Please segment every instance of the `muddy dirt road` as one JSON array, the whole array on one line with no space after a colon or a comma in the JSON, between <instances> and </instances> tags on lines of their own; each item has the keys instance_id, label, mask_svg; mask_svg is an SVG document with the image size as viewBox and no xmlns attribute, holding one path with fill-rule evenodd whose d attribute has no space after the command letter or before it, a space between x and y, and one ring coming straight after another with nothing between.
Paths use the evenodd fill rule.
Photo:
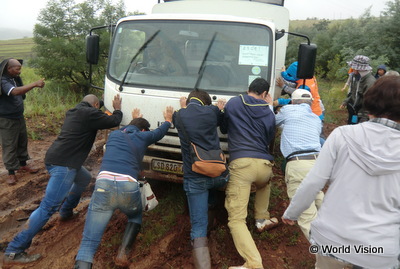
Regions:
<instances>
[{"instance_id":1,"label":"muddy dirt road","mask_svg":"<svg viewBox=\"0 0 400 269\"><path fill-rule=\"evenodd\" d=\"M0 166L0 243L1 259L5 248L10 240L21 230L30 214L39 204L44 194L49 177L43 163L44 155L46 151L55 138L55 135L45 135L42 140L29 141L29 151L32 159L28 162L41 170L36 174L17 173L19 181L16 185L10 186L5 183L7 173L1 162ZM54 214L50 220L34 239L27 253L40 253L44 256L38 261L28 265L10 267L14 268L61 269L73 268L74 258L78 250L84 225L85 217L92 190L94 186L94 178L99 169L104 141L104 133L100 133L95 143L96 147L91 153L85 164L93 174L93 179L76 210L78 214L76 218L65 222L60 222L58 213ZM154 224L161 225L165 230L157 240L148 240L150 230L143 229L138 237L131 259L132 263L129 268L137 268L141 269L152 268L193 268L191 257L191 247L189 241L190 222L186 206L182 205L184 209L175 216L174 224L167 228L162 225L166 218L157 218L157 214L145 214L143 222L148 223L148 227ZM308 251L308 243L297 226L291 226L281 225L270 231L259 234L255 232L254 221L249 218L248 224L263 258L265 268L313 268L314 258ZM236 251L226 223L226 213L221 205L212 229L210 233L209 240L213 268L226 268L233 265L239 265L244 262ZM113 258L117 251L126 223L126 218L116 211L103 237L102 243L96 255L93 268L117 268L113 262ZM276 187L271 199L271 215L280 218L288 203L283 176L276 167L273 183ZM185 202L184 193L181 185L167 182L158 182L153 185L153 189L161 204L170 192L175 194L178 201Z\"/></svg>"}]
</instances>

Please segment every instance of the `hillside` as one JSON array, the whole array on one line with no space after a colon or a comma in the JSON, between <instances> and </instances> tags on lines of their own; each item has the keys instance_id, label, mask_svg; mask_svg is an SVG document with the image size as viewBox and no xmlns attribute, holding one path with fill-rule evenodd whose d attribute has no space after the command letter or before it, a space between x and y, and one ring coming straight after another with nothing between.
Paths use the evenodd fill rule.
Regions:
<instances>
[{"instance_id":1,"label":"hillside","mask_svg":"<svg viewBox=\"0 0 400 269\"><path fill-rule=\"evenodd\" d=\"M23 39L1 40L0 41L0 61L6 58L11 58L9 57L20 59L25 59L25 60L33 57L34 56L32 50L34 46L33 38L21 38Z\"/></svg>"}]
</instances>

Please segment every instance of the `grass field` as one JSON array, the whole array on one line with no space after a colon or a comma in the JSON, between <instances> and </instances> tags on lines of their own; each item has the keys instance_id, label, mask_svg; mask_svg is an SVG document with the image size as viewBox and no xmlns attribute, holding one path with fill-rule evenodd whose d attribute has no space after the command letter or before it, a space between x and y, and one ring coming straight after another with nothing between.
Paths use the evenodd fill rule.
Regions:
<instances>
[{"instance_id":1,"label":"grass field","mask_svg":"<svg viewBox=\"0 0 400 269\"><path fill-rule=\"evenodd\" d=\"M24 39L6 40L0 40L0 61L7 58L14 58L28 60L34 56L32 50L33 46L34 48L34 43L33 38L22 38Z\"/></svg>"}]
</instances>

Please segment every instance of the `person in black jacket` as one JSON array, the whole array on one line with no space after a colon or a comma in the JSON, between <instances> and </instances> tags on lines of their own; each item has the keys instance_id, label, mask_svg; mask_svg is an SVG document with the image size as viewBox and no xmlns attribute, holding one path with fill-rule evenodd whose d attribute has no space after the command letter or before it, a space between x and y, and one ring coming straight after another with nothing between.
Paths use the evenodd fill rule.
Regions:
<instances>
[{"instance_id":1,"label":"person in black jacket","mask_svg":"<svg viewBox=\"0 0 400 269\"><path fill-rule=\"evenodd\" d=\"M92 147L98 130L110 128L118 126L122 120L121 101L119 94L115 96L113 102L114 111L112 115L108 115L99 110L100 104L99 99L94 95L87 95L83 99L76 107L67 111L64 123L60 134L48 150L45 157L45 163L50 176L45 195L39 207L30 215L27 227L23 230L10 242L5 251L4 264L23 263L27 263L38 260L41 255L39 254L28 255L25 251L30 245L34 236L38 233L52 215L61 207L60 211L61 219L65 220L73 216L73 210L79 202L82 193L89 183L92 177L89 171L82 166Z\"/></svg>"}]
</instances>

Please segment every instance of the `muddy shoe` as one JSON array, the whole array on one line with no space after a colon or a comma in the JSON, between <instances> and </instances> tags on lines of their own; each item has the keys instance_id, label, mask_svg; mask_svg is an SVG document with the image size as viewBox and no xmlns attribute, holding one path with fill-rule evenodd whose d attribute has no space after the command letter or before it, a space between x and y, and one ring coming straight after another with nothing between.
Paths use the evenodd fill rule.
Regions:
<instances>
[{"instance_id":1,"label":"muddy shoe","mask_svg":"<svg viewBox=\"0 0 400 269\"><path fill-rule=\"evenodd\" d=\"M25 165L27 166L21 166L18 171L23 172L27 172L33 174L38 172L39 170L40 169L29 167L31 166Z\"/></svg>"},{"instance_id":2,"label":"muddy shoe","mask_svg":"<svg viewBox=\"0 0 400 269\"><path fill-rule=\"evenodd\" d=\"M130 264L129 257L125 254L120 253L117 255L118 256L114 258L114 262L117 266L122 267L128 267Z\"/></svg>"},{"instance_id":3,"label":"muddy shoe","mask_svg":"<svg viewBox=\"0 0 400 269\"><path fill-rule=\"evenodd\" d=\"M256 220L256 227L258 232L261 233L261 232L269 230L274 228L279 225L278 219L276 218L273 218L269 219L264 219Z\"/></svg>"},{"instance_id":4,"label":"muddy shoe","mask_svg":"<svg viewBox=\"0 0 400 269\"><path fill-rule=\"evenodd\" d=\"M16 253L4 254L4 259L3 261L4 265L13 264L23 264L33 262L39 259L42 256L39 254L34 254L30 255L25 252L21 252L23 253Z\"/></svg>"},{"instance_id":5,"label":"muddy shoe","mask_svg":"<svg viewBox=\"0 0 400 269\"><path fill-rule=\"evenodd\" d=\"M6 181L8 185L15 185L17 183L17 179L16 175L8 175L8 177Z\"/></svg>"}]
</instances>

